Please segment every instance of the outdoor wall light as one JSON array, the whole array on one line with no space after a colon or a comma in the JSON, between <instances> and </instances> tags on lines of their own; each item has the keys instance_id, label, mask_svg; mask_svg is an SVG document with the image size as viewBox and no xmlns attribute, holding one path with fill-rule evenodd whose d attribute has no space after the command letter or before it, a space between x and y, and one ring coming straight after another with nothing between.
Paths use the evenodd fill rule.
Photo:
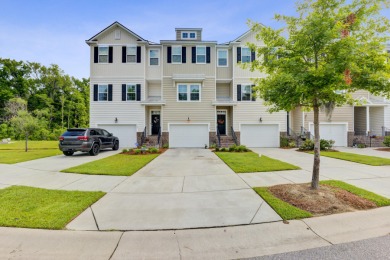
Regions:
<instances>
[{"instance_id":1,"label":"outdoor wall light","mask_svg":"<svg viewBox=\"0 0 390 260\"><path fill-rule=\"evenodd\" d=\"M118 123L118 118L116 116L115 120L115 123Z\"/></svg>"},{"instance_id":2,"label":"outdoor wall light","mask_svg":"<svg viewBox=\"0 0 390 260\"><path fill-rule=\"evenodd\" d=\"M190 118L188 117L187 121L190 121Z\"/></svg>"},{"instance_id":3,"label":"outdoor wall light","mask_svg":"<svg viewBox=\"0 0 390 260\"><path fill-rule=\"evenodd\" d=\"M259 122L262 122L262 117L260 117L259 120Z\"/></svg>"}]
</instances>

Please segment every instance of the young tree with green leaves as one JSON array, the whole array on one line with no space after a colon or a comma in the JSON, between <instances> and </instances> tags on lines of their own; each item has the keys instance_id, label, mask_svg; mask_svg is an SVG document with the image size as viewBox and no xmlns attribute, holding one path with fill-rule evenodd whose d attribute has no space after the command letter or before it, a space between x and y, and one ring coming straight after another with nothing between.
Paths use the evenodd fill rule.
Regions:
<instances>
[{"instance_id":1,"label":"young tree with green leaves","mask_svg":"<svg viewBox=\"0 0 390 260\"><path fill-rule=\"evenodd\" d=\"M28 140L29 136L33 134L39 127L39 123L38 119L32 116L31 114L24 110L20 110L17 115L10 120L12 126L16 132L25 137L25 152L29 151L28 150Z\"/></svg>"},{"instance_id":2,"label":"young tree with green leaves","mask_svg":"<svg viewBox=\"0 0 390 260\"><path fill-rule=\"evenodd\" d=\"M389 38L389 21L380 14L381 9L389 6L389 2L385 0L305 0L297 4L297 16L274 15L276 20L285 23L285 27L277 30L252 22L251 27L256 33L257 39L263 41L265 46L248 45L263 58L248 64L251 70L259 70L268 74L267 78L259 78L255 80L256 88L260 96L270 107L270 112L283 110L290 111L298 107L303 107L314 111L314 131L315 141L313 170L311 188L317 190L319 186L320 150L319 112L321 107L330 105L341 106L347 103L351 97L350 93L360 90L366 90L375 95L384 95L390 97L390 64L386 62L387 56L385 45Z\"/></svg>"}]
</instances>

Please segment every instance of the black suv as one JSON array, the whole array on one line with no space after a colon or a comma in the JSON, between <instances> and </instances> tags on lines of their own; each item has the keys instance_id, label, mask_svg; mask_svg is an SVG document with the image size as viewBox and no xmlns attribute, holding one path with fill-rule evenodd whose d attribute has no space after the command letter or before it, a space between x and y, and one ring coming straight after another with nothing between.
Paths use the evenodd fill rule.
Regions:
<instances>
[{"instance_id":1,"label":"black suv","mask_svg":"<svg viewBox=\"0 0 390 260\"><path fill-rule=\"evenodd\" d=\"M111 148L114 150L119 150L119 139L107 131L103 129L97 128L75 128L73 129L67 129L67 131L60 136L59 141L59 148L63 153L64 155L69 156L73 155L75 151L88 152L93 156L97 155L101 150L107 148Z\"/></svg>"}]
</instances>

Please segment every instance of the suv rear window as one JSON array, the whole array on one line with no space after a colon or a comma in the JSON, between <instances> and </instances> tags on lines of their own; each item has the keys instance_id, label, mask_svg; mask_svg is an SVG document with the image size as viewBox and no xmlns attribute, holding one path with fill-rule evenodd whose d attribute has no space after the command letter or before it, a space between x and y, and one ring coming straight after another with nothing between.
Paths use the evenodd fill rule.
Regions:
<instances>
[{"instance_id":1,"label":"suv rear window","mask_svg":"<svg viewBox=\"0 0 390 260\"><path fill-rule=\"evenodd\" d=\"M84 136L84 135L86 131L84 130L72 130L70 131L66 131L65 134L64 132L62 136Z\"/></svg>"}]
</instances>

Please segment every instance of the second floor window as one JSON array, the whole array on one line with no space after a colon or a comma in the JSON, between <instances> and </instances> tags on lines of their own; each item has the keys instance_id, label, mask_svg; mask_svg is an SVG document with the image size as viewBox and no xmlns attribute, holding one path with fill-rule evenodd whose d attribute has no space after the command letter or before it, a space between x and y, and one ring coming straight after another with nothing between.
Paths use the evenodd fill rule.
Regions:
<instances>
[{"instance_id":1,"label":"second floor window","mask_svg":"<svg viewBox=\"0 0 390 260\"><path fill-rule=\"evenodd\" d=\"M251 101L252 89L251 85L242 85L241 94L241 100L244 101Z\"/></svg>"},{"instance_id":2,"label":"second floor window","mask_svg":"<svg viewBox=\"0 0 390 260\"><path fill-rule=\"evenodd\" d=\"M98 47L99 63L108 63L109 49L109 47L107 46L100 46Z\"/></svg>"},{"instance_id":3,"label":"second floor window","mask_svg":"<svg viewBox=\"0 0 390 260\"><path fill-rule=\"evenodd\" d=\"M217 52L218 58L218 66L221 67L226 67L228 65L227 60L228 51L226 50L218 50L218 54Z\"/></svg>"},{"instance_id":4,"label":"second floor window","mask_svg":"<svg viewBox=\"0 0 390 260\"><path fill-rule=\"evenodd\" d=\"M136 63L137 61L137 47L135 46L130 46L132 47L127 47L126 53L127 57L127 62L130 63Z\"/></svg>"},{"instance_id":5,"label":"second floor window","mask_svg":"<svg viewBox=\"0 0 390 260\"><path fill-rule=\"evenodd\" d=\"M241 49L241 61L242 63L251 62L251 52L249 48L244 47L242 48Z\"/></svg>"},{"instance_id":6,"label":"second floor window","mask_svg":"<svg viewBox=\"0 0 390 260\"><path fill-rule=\"evenodd\" d=\"M99 85L98 88L98 101L108 101L108 85Z\"/></svg>"},{"instance_id":7,"label":"second floor window","mask_svg":"<svg viewBox=\"0 0 390 260\"><path fill-rule=\"evenodd\" d=\"M198 63L202 64L206 63L206 47L204 46L198 46L200 47L196 47L196 63Z\"/></svg>"},{"instance_id":8,"label":"second floor window","mask_svg":"<svg viewBox=\"0 0 390 260\"><path fill-rule=\"evenodd\" d=\"M172 62L175 63L181 63L182 61L182 47L180 46L173 46L172 49Z\"/></svg>"},{"instance_id":9,"label":"second floor window","mask_svg":"<svg viewBox=\"0 0 390 260\"><path fill-rule=\"evenodd\" d=\"M150 61L150 65L159 65L159 50L151 50L149 51Z\"/></svg>"},{"instance_id":10,"label":"second floor window","mask_svg":"<svg viewBox=\"0 0 390 260\"><path fill-rule=\"evenodd\" d=\"M125 87L127 88L126 95L126 100L133 101L137 100L136 99L136 85L134 84L129 84Z\"/></svg>"},{"instance_id":11,"label":"second floor window","mask_svg":"<svg viewBox=\"0 0 390 260\"><path fill-rule=\"evenodd\" d=\"M200 84L178 84L178 89L177 87L178 93L178 101L200 101Z\"/></svg>"}]
</instances>

